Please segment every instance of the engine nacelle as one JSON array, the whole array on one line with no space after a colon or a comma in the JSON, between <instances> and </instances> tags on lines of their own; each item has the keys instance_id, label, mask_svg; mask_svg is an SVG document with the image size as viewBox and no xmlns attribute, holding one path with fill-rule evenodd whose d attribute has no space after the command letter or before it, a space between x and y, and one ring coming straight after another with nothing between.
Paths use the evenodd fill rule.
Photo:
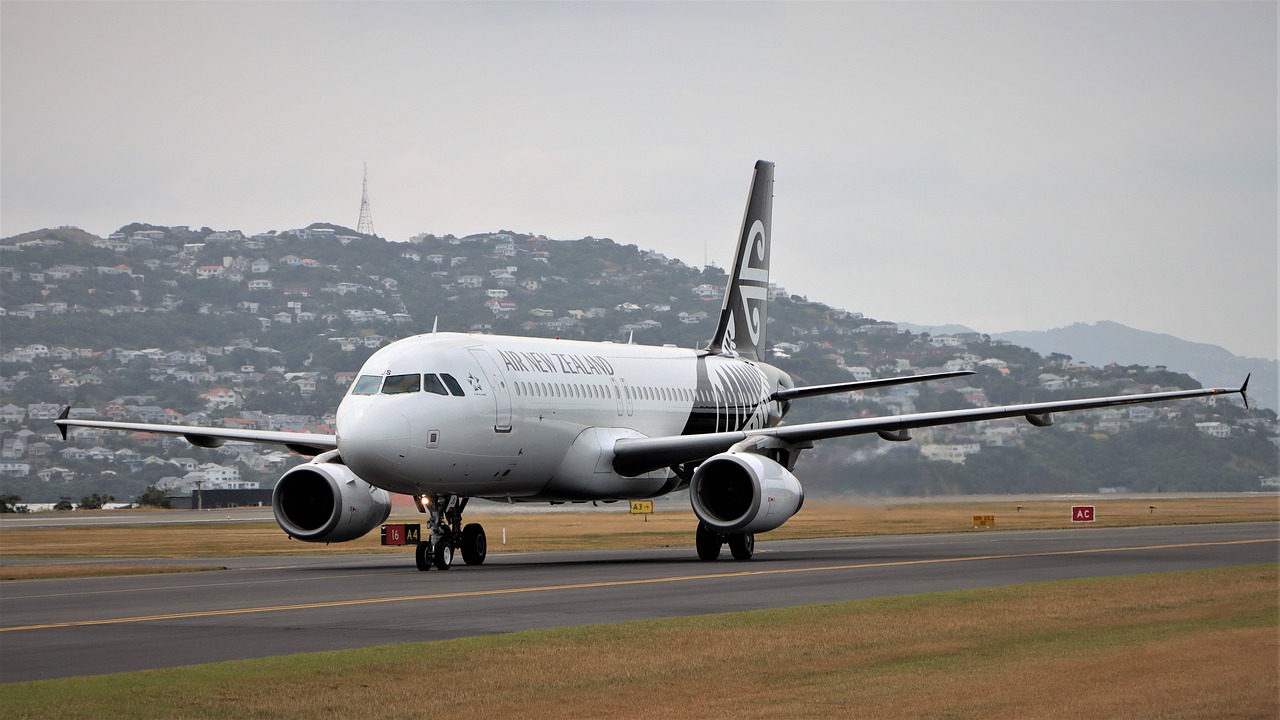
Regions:
<instances>
[{"instance_id":1,"label":"engine nacelle","mask_svg":"<svg viewBox=\"0 0 1280 720\"><path fill-rule=\"evenodd\" d=\"M311 462L294 467L285 473L275 486L272 502L274 515L279 525L290 537L309 542L344 542L360 537L381 524L389 517L392 507L390 493L372 486L359 478L346 465L321 459L323 455Z\"/></svg>"},{"instance_id":2,"label":"engine nacelle","mask_svg":"<svg viewBox=\"0 0 1280 720\"><path fill-rule=\"evenodd\" d=\"M803 506L803 491L799 482L786 468L766 457L757 454L726 452L712 457L702 463L694 473L689 488L692 507L698 519L715 531L728 534L741 534L767 532L780 526Z\"/></svg>"}]
</instances>

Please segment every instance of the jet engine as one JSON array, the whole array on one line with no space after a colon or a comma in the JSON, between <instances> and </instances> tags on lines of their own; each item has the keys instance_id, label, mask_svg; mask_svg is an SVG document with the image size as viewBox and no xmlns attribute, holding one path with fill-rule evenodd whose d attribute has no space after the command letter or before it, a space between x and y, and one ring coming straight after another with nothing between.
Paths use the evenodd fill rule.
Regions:
<instances>
[{"instance_id":1,"label":"jet engine","mask_svg":"<svg viewBox=\"0 0 1280 720\"><path fill-rule=\"evenodd\" d=\"M750 453L726 452L714 456L703 462L694 473L689 487L692 506L697 518L711 529L724 534L744 534L766 532L780 526L800 509L803 503L803 490L798 480L783 466L764 456Z\"/></svg>"},{"instance_id":2,"label":"jet engine","mask_svg":"<svg viewBox=\"0 0 1280 720\"><path fill-rule=\"evenodd\" d=\"M344 542L360 537L381 524L389 517L392 507L390 493L365 482L339 461L335 452L322 454L310 462L293 468L286 472L276 484L272 501L274 515L279 525L290 537L309 542Z\"/></svg>"}]
</instances>

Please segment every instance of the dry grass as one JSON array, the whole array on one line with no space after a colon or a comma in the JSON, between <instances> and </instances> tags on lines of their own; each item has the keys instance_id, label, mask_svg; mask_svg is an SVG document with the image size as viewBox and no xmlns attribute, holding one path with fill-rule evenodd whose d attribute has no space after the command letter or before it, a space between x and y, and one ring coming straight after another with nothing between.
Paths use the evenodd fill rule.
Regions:
<instances>
[{"instance_id":1,"label":"dry grass","mask_svg":"<svg viewBox=\"0 0 1280 720\"><path fill-rule=\"evenodd\" d=\"M597 717L814 718L936 717L941 718L1136 717L1156 718L1277 717L1280 668L1278 567L1270 566L1048 583L713 616L537 632L246 661L101 677L6 685L0 697L0 717L289 717L418 716L557 718Z\"/></svg>"},{"instance_id":2,"label":"dry grass","mask_svg":"<svg viewBox=\"0 0 1280 720\"><path fill-rule=\"evenodd\" d=\"M362 553L408 553L409 548L381 548L377 530L350 543L327 545L291 541L272 521L253 523L223 523L56 529L14 529L0 531L0 557L221 557L251 555L296 555ZM809 501L787 524L759 539L785 539L865 535L973 531L972 524L973 515L995 515L995 531L1071 527L1069 502L1024 503L1020 512L1015 501L996 500L969 503L911 502L860 504ZM586 509L559 513L513 514L467 513L467 522L483 522L488 534L490 552L692 546L696 518L686 506L671 511L659 505L659 512L647 517ZM1280 520L1280 501L1274 496L1250 497L1096 501L1098 521L1091 525L1105 527ZM422 516L412 512L394 516L390 522L422 522Z\"/></svg>"},{"instance_id":3,"label":"dry grass","mask_svg":"<svg viewBox=\"0 0 1280 720\"><path fill-rule=\"evenodd\" d=\"M141 565L72 565L45 564L41 565L13 565L0 567L0 580L66 579L71 578L198 572L226 569L221 567L209 566L184 566L147 564Z\"/></svg>"}]
</instances>

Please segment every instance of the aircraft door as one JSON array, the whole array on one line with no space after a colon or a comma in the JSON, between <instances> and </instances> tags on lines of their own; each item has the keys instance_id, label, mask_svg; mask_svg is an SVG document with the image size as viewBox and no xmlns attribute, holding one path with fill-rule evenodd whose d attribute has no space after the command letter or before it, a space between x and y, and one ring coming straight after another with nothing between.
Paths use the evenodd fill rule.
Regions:
<instances>
[{"instance_id":1,"label":"aircraft door","mask_svg":"<svg viewBox=\"0 0 1280 720\"><path fill-rule=\"evenodd\" d=\"M610 377L610 389L616 403L618 417L622 417L624 413L624 409L622 391L618 379L614 377Z\"/></svg>"},{"instance_id":2,"label":"aircraft door","mask_svg":"<svg viewBox=\"0 0 1280 720\"><path fill-rule=\"evenodd\" d=\"M510 393L505 378L490 355L483 348L472 348L470 352L482 368L484 384L476 394L483 394L486 385L489 393L493 396L495 409L494 431L500 433L509 433L512 429L512 415Z\"/></svg>"},{"instance_id":3,"label":"aircraft door","mask_svg":"<svg viewBox=\"0 0 1280 720\"><path fill-rule=\"evenodd\" d=\"M632 391L624 378L619 378L619 384L621 385L625 402L626 416L632 416L634 409Z\"/></svg>"}]
</instances>

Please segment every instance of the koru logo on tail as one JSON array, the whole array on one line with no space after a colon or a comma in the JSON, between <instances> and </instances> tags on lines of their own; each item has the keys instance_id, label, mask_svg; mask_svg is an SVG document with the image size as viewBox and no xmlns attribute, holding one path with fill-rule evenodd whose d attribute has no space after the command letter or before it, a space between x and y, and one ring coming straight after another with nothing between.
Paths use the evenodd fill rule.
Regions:
<instances>
[{"instance_id":1,"label":"koru logo on tail","mask_svg":"<svg viewBox=\"0 0 1280 720\"><path fill-rule=\"evenodd\" d=\"M742 339L754 347L758 347L762 334L762 320L760 306L767 300L769 271L766 265L767 240L763 221L756 219L749 232L747 242L743 244L742 255L738 260L740 271L734 287L737 297L737 306L730 305L730 321L728 326L726 348L730 353L737 354L738 330L745 330L748 337Z\"/></svg>"}]
</instances>

